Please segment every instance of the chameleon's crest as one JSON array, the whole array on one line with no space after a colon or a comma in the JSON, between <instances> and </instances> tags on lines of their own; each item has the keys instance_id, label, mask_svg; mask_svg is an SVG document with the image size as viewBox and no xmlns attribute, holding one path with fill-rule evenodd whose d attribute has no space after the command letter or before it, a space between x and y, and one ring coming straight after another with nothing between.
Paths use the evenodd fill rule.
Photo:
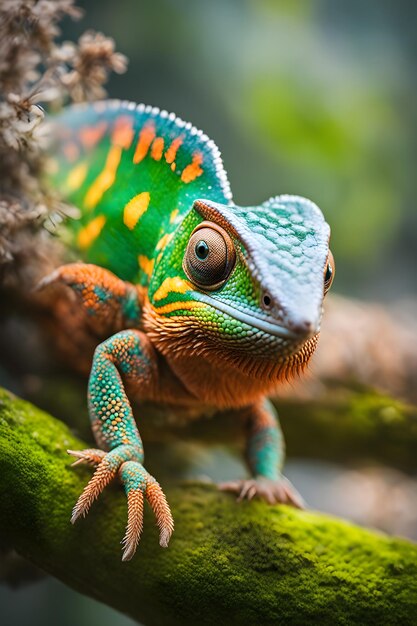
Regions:
<instances>
[{"instance_id":1,"label":"chameleon's crest","mask_svg":"<svg viewBox=\"0 0 417 626\"><path fill-rule=\"evenodd\" d=\"M173 222L191 208L195 198L206 197L218 202L227 203L231 200L230 186L216 145L201 131L172 114L154 107L114 100L86 105L73 106L55 119L53 133L57 143L53 148L56 170L51 178L66 199L81 209L81 219L75 223L76 244L85 254L85 258L112 270L123 279L135 280L143 267L148 268L160 234L168 234L166 225ZM138 248L142 252L138 260Z\"/></svg>"}]
</instances>

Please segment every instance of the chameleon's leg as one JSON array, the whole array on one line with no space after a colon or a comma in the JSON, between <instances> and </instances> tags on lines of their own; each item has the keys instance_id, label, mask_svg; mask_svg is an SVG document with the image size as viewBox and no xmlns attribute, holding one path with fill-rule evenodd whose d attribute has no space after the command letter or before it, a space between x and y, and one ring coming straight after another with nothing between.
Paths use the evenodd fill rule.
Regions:
<instances>
[{"instance_id":1,"label":"chameleon's leg","mask_svg":"<svg viewBox=\"0 0 417 626\"><path fill-rule=\"evenodd\" d=\"M73 523L81 516L85 516L93 502L109 482L118 475L125 488L128 500L128 520L124 544L123 560L128 560L134 555L141 533L143 520L143 502L145 497L154 511L160 531L160 545L166 547L173 530L173 521L170 510L161 487L143 466L144 455L142 443L129 401L124 388L121 376L130 384L134 384L137 391L143 397L149 396L157 381L156 355L146 335L138 331L127 330L116 334L98 346L95 353L89 383L89 410L94 434L99 444L105 446L109 450L106 454L101 450L67 451L77 458L97 465L95 472L75 505L71 519Z\"/></svg>"},{"instance_id":2,"label":"chameleon's leg","mask_svg":"<svg viewBox=\"0 0 417 626\"><path fill-rule=\"evenodd\" d=\"M238 494L238 500L251 499L256 495L264 499L271 504L280 503L287 503L299 508L303 508L303 501L301 497L292 485L281 473L285 457L285 446L283 436L275 410L271 403L267 401L265 403L249 407L243 416L246 422L247 436L246 454L249 467L254 477L253 479L233 481L221 484L220 489L234 492Z\"/></svg>"},{"instance_id":3,"label":"chameleon's leg","mask_svg":"<svg viewBox=\"0 0 417 626\"><path fill-rule=\"evenodd\" d=\"M112 332L115 327L129 327L136 324L140 315L140 306L138 298L138 292L135 286L120 279L111 272L96 265L80 263L75 263L62 266L41 280L37 287L38 291L53 283L62 283L72 288L85 310L96 333Z\"/></svg>"}]
</instances>

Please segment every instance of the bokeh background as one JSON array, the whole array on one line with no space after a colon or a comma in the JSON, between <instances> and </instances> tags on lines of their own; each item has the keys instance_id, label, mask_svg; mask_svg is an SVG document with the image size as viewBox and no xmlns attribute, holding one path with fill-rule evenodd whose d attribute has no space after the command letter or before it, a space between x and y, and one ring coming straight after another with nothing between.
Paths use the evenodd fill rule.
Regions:
<instances>
[{"instance_id":1,"label":"bokeh background","mask_svg":"<svg viewBox=\"0 0 417 626\"><path fill-rule=\"evenodd\" d=\"M121 0L117 1L85 2L86 18L76 25L69 23L65 35L74 38L88 26L113 35L118 47L131 59L127 74L112 77L109 89L110 95L152 104L172 111L201 128L220 146L237 203L249 204L282 192L309 196L323 209L333 228L333 241L338 273L336 289L366 298L394 299L417 291L416 131L415 126L416 107L415 34L417 8L412 1L354 0L347 2L336 0L209 0Z\"/></svg>"},{"instance_id":2,"label":"bokeh background","mask_svg":"<svg viewBox=\"0 0 417 626\"><path fill-rule=\"evenodd\" d=\"M389 304L405 303L417 296L417 210L416 40L417 4L411 0L313 0L93 0L77 3L87 11L80 23L64 21L63 38L74 40L89 27L112 36L130 60L127 75L113 76L108 89L110 96L151 104L172 111L203 129L220 147L237 204L257 203L281 192L308 196L321 207L332 227L332 248L336 259L337 275L334 289L346 295ZM133 623L128 619L69 590L55 580L48 579L14 592L0 587L2 614L10 624L109 624L120 626ZM341 474L333 467L315 468L315 479L309 484L310 468L293 462L287 473L316 506L332 511L335 498L352 482L356 485L354 472ZM350 490L351 499L339 505L338 513L361 522L366 514L356 504L356 487ZM386 479L370 474L360 485L370 497L389 483L398 484L391 473ZM405 501L415 498L415 482L410 479L398 494L398 516L404 520ZM390 531L413 535L417 523L415 517Z\"/></svg>"}]
</instances>

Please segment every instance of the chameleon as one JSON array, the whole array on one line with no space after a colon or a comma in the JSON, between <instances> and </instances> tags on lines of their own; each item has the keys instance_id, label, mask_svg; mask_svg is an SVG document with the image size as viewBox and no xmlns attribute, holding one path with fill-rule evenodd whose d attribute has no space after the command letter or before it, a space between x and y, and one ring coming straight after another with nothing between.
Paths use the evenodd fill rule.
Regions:
<instances>
[{"instance_id":1,"label":"chameleon","mask_svg":"<svg viewBox=\"0 0 417 626\"><path fill-rule=\"evenodd\" d=\"M87 462L96 468L74 507L71 522L85 515L104 488L116 477L122 482L127 498L127 523L122 560L132 559L141 537L145 499L152 507L159 530L159 544L167 548L175 523L162 487L146 469L140 429L140 406L145 400L194 417L228 409L244 425L246 436L246 457L252 478L221 483L220 488L237 494L239 501L257 496L271 504L284 503L303 508L303 499L282 473L285 445L277 415L268 398L281 383L304 371L317 345L324 299L334 278L334 260L329 248L330 229L317 205L304 197L279 195L255 207L235 205L218 148L204 133L165 110L115 99L82 105L72 105L52 120L50 181L64 199L79 208L79 215L69 225L71 245L80 253L82 261L63 265L41 280L42 287L59 282L74 290L80 311L108 337L95 348L88 385L88 408L97 448L69 452L78 463ZM132 412L132 402L138 403L138 424ZM123 330L110 334L116 319Z\"/></svg>"}]
</instances>

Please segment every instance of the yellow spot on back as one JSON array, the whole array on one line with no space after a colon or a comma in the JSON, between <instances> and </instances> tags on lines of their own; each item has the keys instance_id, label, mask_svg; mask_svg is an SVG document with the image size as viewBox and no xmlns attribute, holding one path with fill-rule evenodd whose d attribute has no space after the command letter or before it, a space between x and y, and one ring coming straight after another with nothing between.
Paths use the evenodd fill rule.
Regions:
<instances>
[{"instance_id":1,"label":"yellow spot on back","mask_svg":"<svg viewBox=\"0 0 417 626\"><path fill-rule=\"evenodd\" d=\"M154 264L154 259L149 259L147 256L143 255L139 255L138 258L138 262L140 267L145 274L149 277L151 276L153 270Z\"/></svg>"},{"instance_id":2,"label":"yellow spot on back","mask_svg":"<svg viewBox=\"0 0 417 626\"><path fill-rule=\"evenodd\" d=\"M155 137L155 128L153 123L147 123L142 129L139 134L139 137L135 152L134 154L133 161L136 164L142 161L146 156L148 152L152 142Z\"/></svg>"},{"instance_id":3,"label":"yellow spot on back","mask_svg":"<svg viewBox=\"0 0 417 626\"><path fill-rule=\"evenodd\" d=\"M133 124L133 119L128 116L122 116L116 119L111 139L113 144L120 147L125 149L129 149L133 140L134 135Z\"/></svg>"},{"instance_id":4,"label":"yellow spot on back","mask_svg":"<svg viewBox=\"0 0 417 626\"><path fill-rule=\"evenodd\" d=\"M95 218L81 230L78 234L78 243L81 249L85 249L89 247L93 242L97 238L105 224L106 220L105 216L101 215Z\"/></svg>"},{"instance_id":5,"label":"yellow spot on back","mask_svg":"<svg viewBox=\"0 0 417 626\"><path fill-rule=\"evenodd\" d=\"M106 161L105 165L102 171L98 176L89 189L85 197L84 203L87 209L91 209L95 207L101 199L103 195L112 185L114 183L118 167L120 163L122 152L122 148L119 146L111 146Z\"/></svg>"},{"instance_id":6,"label":"yellow spot on back","mask_svg":"<svg viewBox=\"0 0 417 626\"><path fill-rule=\"evenodd\" d=\"M151 157L155 160L159 161L162 157L164 148L164 139L161 137L157 137L154 141L152 145L151 153Z\"/></svg>"},{"instance_id":7,"label":"yellow spot on back","mask_svg":"<svg viewBox=\"0 0 417 626\"><path fill-rule=\"evenodd\" d=\"M170 220L169 220L171 224L174 222L179 212L177 208L173 210L170 215Z\"/></svg>"},{"instance_id":8,"label":"yellow spot on back","mask_svg":"<svg viewBox=\"0 0 417 626\"><path fill-rule=\"evenodd\" d=\"M171 164L174 162L177 152L179 148L183 142L183 138L184 137L181 136L174 138L172 142L167 150L165 154L165 158L167 163Z\"/></svg>"},{"instance_id":9,"label":"yellow spot on back","mask_svg":"<svg viewBox=\"0 0 417 626\"><path fill-rule=\"evenodd\" d=\"M184 293L192 289L191 283L179 277L167 277L163 282L154 294L153 298L155 301L163 299L167 297L171 292L180 293Z\"/></svg>"},{"instance_id":10,"label":"yellow spot on back","mask_svg":"<svg viewBox=\"0 0 417 626\"><path fill-rule=\"evenodd\" d=\"M192 182L194 180L203 173L203 169L200 167L203 161L203 155L199 152L193 153L191 164L187 165L184 169L181 175L181 180L186 183Z\"/></svg>"},{"instance_id":11,"label":"yellow spot on back","mask_svg":"<svg viewBox=\"0 0 417 626\"><path fill-rule=\"evenodd\" d=\"M165 233L161 238L156 245L156 250L163 250L166 246L171 240L173 236L173 233Z\"/></svg>"},{"instance_id":12,"label":"yellow spot on back","mask_svg":"<svg viewBox=\"0 0 417 626\"><path fill-rule=\"evenodd\" d=\"M68 175L66 182L66 186L68 191L74 191L80 188L84 181L86 177L88 171L88 167L87 163L80 163L71 170Z\"/></svg>"},{"instance_id":13,"label":"yellow spot on back","mask_svg":"<svg viewBox=\"0 0 417 626\"><path fill-rule=\"evenodd\" d=\"M149 206L150 198L150 192L142 192L133 197L124 207L123 218L124 223L131 231L135 227L141 217L145 212Z\"/></svg>"}]
</instances>

